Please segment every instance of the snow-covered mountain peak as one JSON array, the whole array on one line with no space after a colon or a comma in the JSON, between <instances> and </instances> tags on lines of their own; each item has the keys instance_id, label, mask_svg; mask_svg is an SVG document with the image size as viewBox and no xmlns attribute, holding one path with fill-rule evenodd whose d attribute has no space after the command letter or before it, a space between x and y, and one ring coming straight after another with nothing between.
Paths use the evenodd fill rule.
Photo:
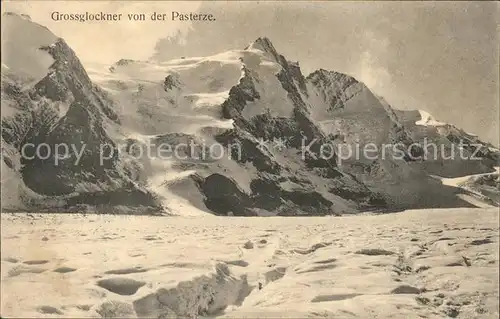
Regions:
<instances>
[{"instance_id":1,"label":"snow-covered mountain peak","mask_svg":"<svg viewBox=\"0 0 500 319\"><path fill-rule=\"evenodd\" d=\"M444 126L449 125L449 124L436 120L431 114L423 110L418 110L418 111L420 115L421 119L415 122L417 123L414 123L418 125L429 126Z\"/></svg>"},{"instance_id":2,"label":"snow-covered mountain peak","mask_svg":"<svg viewBox=\"0 0 500 319\"><path fill-rule=\"evenodd\" d=\"M4 18L8 16L11 16L26 20L31 21L32 21L30 16L26 14L21 14L14 12L7 11L2 14Z\"/></svg>"},{"instance_id":3,"label":"snow-covered mountain peak","mask_svg":"<svg viewBox=\"0 0 500 319\"><path fill-rule=\"evenodd\" d=\"M24 84L32 83L36 83L48 74L50 67L54 61L50 54L44 49L58 41L58 37L45 27L31 21L29 17L25 15L20 15L15 13L7 12L2 15L1 45L2 49L2 71L8 71L8 76L13 75L16 80Z\"/></svg>"},{"instance_id":4,"label":"snow-covered mountain peak","mask_svg":"<svg viewBox=\"0 0 500 319\"><path fill-rule=\"evenodd\" d=\"M421 206L421 197L430 208L440 204L445 196L448 206L463 205L451 191L447 196L440 182L428 186L428 176L424 170L413 171L408 162L357 158L338 159L334 153L324 158L323 147L336 143L355 145L398 143L406 145L420 139L418 128L431 128L415 124L424 116L397 114L387 103L383 103L362 83L347 74L320 69L304 78L298 62L291 62L279 53L268 38L259 38L244 49L235 49L205 57L184 57L162 62L121 59L109 68L98 65L86 70L69 46L46 29L18 15L7 15L8 23L2 23L4 40L11 53L2 63L2 74L7 71L16 76L30 74L35 86L19 85L12 81L2 87L2 115L13 109L3 121L2 138L12 149L1 153L18 182L20 191L11 196L11 208L19 207L27 188L50 199L61 199L60 209L74 209L76 204L114 210L126 205L138 212L167 211L178 215L210 211L218 215L301 214L318 215L356 212L366 209L396 209ZM25 142L87 145L80 165L53 165L51 161L21 159L22 171L15 161ZM195 148L166 158L154 155L157 143L183 149L192 142ZM100 165L100 145L116 145L115 156ZM153 148L137 158L131 145ZM453 134L460 139L464 133L457 131ZM407 127L416 132L411 139ZM306 152L304 143L311 143ZM261 141L269 145L261 148ZM406 183L403 190L398 183ZM33 70L40 71L35 78ZM47 209L56 209L44 204Z\"/></svg>"},{"instance_id":5,"label":"snow-covered mountain peak","mask_svg":"<svg viewBox=\"0 0 500 319\"><path fill-rule=\"evenodd\" d=\"M254 49L259 50L265 52L271 53L275 53L277 52L269 38L265 37L259 37L254 41L249 44L249 46L245 49L250 50Z\"/></svg>"},{"instance_id":6,"label":"snow-covered mountain peak","mask_svg":"<svg viewBox=\"0 0 500 319\"><path fill-rule=\"evenodd\" d=\"M280 55L268 37L259 37L259 38L249 44L249 45L244 49L248 51L252 51L256 50L261 51L267 56L279 63L281 62Z\"/></svg>"}]
</instances>

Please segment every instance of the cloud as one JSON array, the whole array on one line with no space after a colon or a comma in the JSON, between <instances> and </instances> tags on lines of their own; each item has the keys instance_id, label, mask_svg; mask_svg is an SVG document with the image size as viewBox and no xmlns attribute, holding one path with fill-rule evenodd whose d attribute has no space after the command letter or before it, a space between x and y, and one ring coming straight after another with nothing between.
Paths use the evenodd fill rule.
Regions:
<instances>
[{"instance_id":1,"label":"cloud","mask_svg":"<svg viewBox=\"0 0 500 319\"><path fill-rule=\"evenodd\" d=\"M370 88L377 92L382 91L386 88L391 81L391 76L388 70L381 66L377 65L376 60L373 56L369 51L366 51L361 54L360 62L358 67L359 69L357 73L360 80L364 83Z\"/></svg>"},{"instance_id":2,"label":"cloud","mask_svg":"<svg viewBox=\"0 0 500 319\"><path fill-rule=\"evenodd\" d=\"M385 63L379 58L387 54L387 52L390 46L390 42L387 37L381 36L377 36L373 31L366 31L364 35L362 43L364 50L361 54L355 73L359 80L360 80L377 93L384 93L390 85L392 80L390 72L383 64Z\"/></svg>"},{"instance_id":3,"label":"cloud","mask_svg":"<svg viewBox=\"0 0 500 319\"><path fill-rule=\"evenodd\" d=\"M158 39L182 34L191 28L190 23L182 22L164 21L160 22L154 21L129 21L126 17L127 13L144 13L148 16L154 12L170 14L171 11L196 11L201 4L197 2L177 2L155 1L140 2L130 1L88 1L84 2L66 1L27 1L23 2L10 0L2 2L2 11L11 11L30 15L33 21L41 24L47 27L58 36L64 38L77 54L83 63L94 63L111 64L122 58L139 59L147 59L152 53ZM108 22L99 22L53 21L50 14L55 11L66 13L80 13L91 12L120 13L124 14L122 21Z\"/></svg>"}]
</instances>

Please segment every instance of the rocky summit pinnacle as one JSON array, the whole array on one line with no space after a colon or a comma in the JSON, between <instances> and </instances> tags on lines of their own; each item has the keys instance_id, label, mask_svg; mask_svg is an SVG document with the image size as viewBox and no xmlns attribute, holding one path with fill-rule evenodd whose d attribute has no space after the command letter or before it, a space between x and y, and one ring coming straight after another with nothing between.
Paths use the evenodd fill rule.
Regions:
<instances>
[{"instance_id":1,"label":"rocky summit pinnacle","mask_svg":"<svg viewBox=\"0 0 500 319\"><path fill-rule=\"evenodd\" d=\"M271 53L275 53L277 52L269 38L265 37L259 37L253 42L252 42L250 46L255 49L258 49L265 52Z\"/></svg>"}]
</instances>

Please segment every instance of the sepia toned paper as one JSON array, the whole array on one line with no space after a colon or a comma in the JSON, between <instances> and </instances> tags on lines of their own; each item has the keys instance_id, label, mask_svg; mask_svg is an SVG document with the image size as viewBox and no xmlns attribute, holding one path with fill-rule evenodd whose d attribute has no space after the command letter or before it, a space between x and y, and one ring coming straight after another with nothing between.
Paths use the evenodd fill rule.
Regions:
<instances>
[{"instance_id":1,"label":"sepia toned paper","mask_svg":"<svg viewBox=\"0 0 500 319\"><path fill-rule=\"evenodd\" d=\"M2 83L1 88L1 317L12 318L499 318L498 262L499 166L499 95L498 6L497 2L261 1L10 1L2 1L1 32Z\"/></svg>"}]
</instances>

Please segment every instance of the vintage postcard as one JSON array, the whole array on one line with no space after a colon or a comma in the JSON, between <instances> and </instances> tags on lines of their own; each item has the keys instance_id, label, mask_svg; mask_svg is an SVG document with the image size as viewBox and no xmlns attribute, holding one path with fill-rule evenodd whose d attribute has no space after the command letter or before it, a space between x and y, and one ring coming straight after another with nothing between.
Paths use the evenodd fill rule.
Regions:
<instances>
[{"instance_id":1,"label":"vintage postcard","mask_svg":"<svg viewBox=\"0 0 500 319\"><path fill-rule=\"evenodd\" d=\"M85 1L5 0L1 4L1 318L499 318L499 217L500 198L499 159L499 2L431 1Z\"/></svg>"}]
</instances>

